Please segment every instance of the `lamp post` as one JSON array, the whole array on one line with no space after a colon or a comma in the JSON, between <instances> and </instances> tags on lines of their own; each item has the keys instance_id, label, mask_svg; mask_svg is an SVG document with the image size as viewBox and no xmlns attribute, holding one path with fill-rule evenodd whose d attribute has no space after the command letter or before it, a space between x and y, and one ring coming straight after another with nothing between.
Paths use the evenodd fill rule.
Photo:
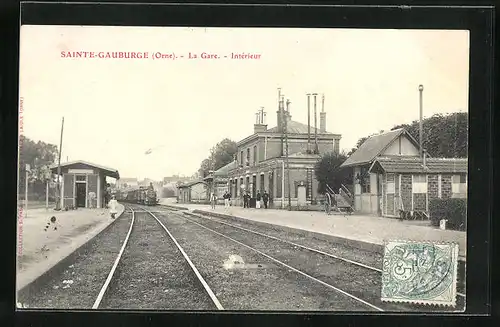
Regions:
<instances>
[{"instance_id":1,"label":"lamp post","mask_svg":"<svg viewBox=\"0 0 500 327\"><path fill-rule=\"evenodd\" d=\"M423 85L419 85L418 89L419 91L419 110L420 114L419 127L419 136L420 158L423 159L423 91L424 89Z\"/></svg>"},{"instance_id":2,"label":"lamp post","mask_svg":"<svg viewBox=\"0 0 500 327\"><path fill-rule=\"evenodd\" d=\"M286 166L288 193L288 210L291 210L291 188L290 184L289 163L289 158L288 137L288 133L287 129L288 125L288 118L286 118L284 124L285 122L285 128L284 126L285 133L285 137L286 157ZM287 117L288 117L290 101L291 100L287 99L286 104Z\"/></svg>"},{"instance_id":3,"label":"lamp post","mask_svg":"<svg viewBox=\"0 0 500 327\"><path fill-rule=\"evenodd\" d=\"M60 140L59 154L58 158L57 181L57 194L56 210L60 210L61 208L61 201L64 199L61 195L62 192L60 184L61 182L61 164L60 166L61 160L62 148L63 136L64 120L64 116L62 119L61 131Z\"/></svg>"}]
</instances>

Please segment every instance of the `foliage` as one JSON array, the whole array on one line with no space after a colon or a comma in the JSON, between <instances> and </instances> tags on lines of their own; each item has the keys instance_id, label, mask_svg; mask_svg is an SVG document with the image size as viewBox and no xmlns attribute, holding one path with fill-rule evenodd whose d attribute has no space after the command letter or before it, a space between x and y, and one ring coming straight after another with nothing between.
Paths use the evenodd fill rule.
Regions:
<instances>
[{"instance_id":1,"label":"foliage","mask_svg":"<svg viewBox=\"0 0 500 327\"><path fill-rule=\"evenodd\" d=\"M352 174L352 170L348 168L340 168L340 165L347 159L347 155L343 153L338 154L333 152L329 152L322 155L321 159L316 163L315 168L315 176L319 183L318 187L318 191L320 194L324 194L326 190L326 185L330 186L334 190L338 190L341 186L341 184L347 184L351 183Z\"/></svg>"},{"instance_id":2,"label":"foliage","mask_svg":"<svg viewBox=\"0 0 500 327\"><path fill-rule=\"evenodd\" d=\"M176 192L174 188L171 186L166 186L162 188L161 194L161 198L165 198L174 197L176 196Z\"/></svg>"},{"instance_id":3,"label":"foliage","mask_svg":"<svg viewBox=\"0 0 500 327\"><path fill-rule=\"evenodd\" d=\"M198 171L200 178L204 178L208 175L210 170L217 170L228 164L233 161L237 151L237 146L235 142L227 138L225 138L214 146L211 150L209 157L205 159L201 162L200 167Z\"/></svg>"},{"instance_id":4,"label":"foliage","mask_svg":"<svg viewBox=\"0 0 500 327\"><path fill-rule=\"evenodd\" d=\"M436 114L428 118L423 119L422 128L423 126L423 148L427 150L428 154L433 157L462 158L466 158L468 151L468 114L460 112L446 115L440 114ZM419 141L419 121L415 120L410 124L400 124L395 126L390 130L404 128L414 137L417 142ZM360 138L354 148L347 154L350 155L361 146L361 144L370 136Z\"/></svg>"},{"instance_id":5,"label":"foliage","mask_svg":"<svg viewBox=\"0 0 500 327\"><path fill-rule=\"evenodd\" d=\"M52 176L48 170L48 166L54 164L58 155L58 150L56 145L50 144L41 141L35 142L21 134L19 142L19 190L23 195L25 191L26 172L25 174L26 163L30 165L30 170L28 173L28 179L30 190L39 197L45 196L45 177L49 175L52 180Z\"/></svg>"},{"instance_id":6,"label":"foliage","mask_svg":"<svg viewBox=\"0 0 500 327\"><path fill-rule=\"evenodd\" d=\"M426 149L430 156L435 157L466 158L468 154L468 113L453 113L448 115L436 114L423 120L423 148ZM395 126L392 130L404 127L418 142L419 138L419 121L414 121L410 124L404 124Z\"/></svg>"},{"instance_id":7,"label":"foliage","mask_svg":"<svg viewBox=\"0 0 500 327\"><path fill-rule=\"evenodd\" d=\"M430 200L429 204L429 208L431 223L434 226L439 226L440 220L447 219L446 228L449 229L464 231L466 230L467 204L467 199L463 198L449 198L447 199L434 199Z\"/></svg>"}]
</instances>

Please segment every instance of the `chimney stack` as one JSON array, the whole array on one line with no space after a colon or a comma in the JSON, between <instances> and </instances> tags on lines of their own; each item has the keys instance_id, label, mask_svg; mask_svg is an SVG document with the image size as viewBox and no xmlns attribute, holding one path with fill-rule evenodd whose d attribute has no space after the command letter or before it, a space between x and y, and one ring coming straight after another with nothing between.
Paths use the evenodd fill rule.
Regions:
<instances>
[{"instance_id":1,"label":"chimney stack","mask_svg":"<svg viewBox=\"0 0 500 327\"><path fill-rule=\"evenodd\" d=\"M320 114L320 133L325 133L326 131L326 113L324 110L324 105L325 97L323 93L322 98L322 110Z\"/></svg>"},{"instance_id":2,"label":"chimney stack","mask_svg":"<svg viewBox=\"0 0 500 327\"><path fill-rule=\"evenodd\" d=\"M266 114L264 111L264 107L260 107L262 108L256 113L256 121L254 125L254 133L265 132L267 129L267 124L265 124L265 118Z\"/></svg>"},{"instance_id":3,"label":"chimney stack","mask_svg":"<svg viewBox=\"0 0 500 327\"><path fill-rule=\"evenodd\" d=\"M277 119L277 123L278 131L281 132L283 131L283 114L282 101L281 88L278 88L278 102Z\"/></svg>"}]
</instances>

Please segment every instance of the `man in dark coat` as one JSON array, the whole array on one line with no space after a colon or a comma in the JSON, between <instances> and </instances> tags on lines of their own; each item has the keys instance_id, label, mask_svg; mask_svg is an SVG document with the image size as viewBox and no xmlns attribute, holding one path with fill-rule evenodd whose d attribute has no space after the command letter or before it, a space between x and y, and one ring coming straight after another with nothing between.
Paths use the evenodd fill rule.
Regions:
<instances>
[{"instance_id":1,"label":"man in dark coat","mask_svg":"<svg viewBox=\"0 0 500 327\"><path fill-rule=\"evenodd\" d=\"M264 193L262 197L264 204L265 209L269 208L268 207L269 195L266 190L265 192L264 190Z\"/></svg>"},{"instance_id":2,"label":"man in dark coat","mask_svg":"<svg viewBox=\"0 0 500 327\"><path fill-rule=\"evenodd\" d=\"M243 207L246 208L247 208L247 193L245 192L243 192Z\"/></svg>"}]
</instances>

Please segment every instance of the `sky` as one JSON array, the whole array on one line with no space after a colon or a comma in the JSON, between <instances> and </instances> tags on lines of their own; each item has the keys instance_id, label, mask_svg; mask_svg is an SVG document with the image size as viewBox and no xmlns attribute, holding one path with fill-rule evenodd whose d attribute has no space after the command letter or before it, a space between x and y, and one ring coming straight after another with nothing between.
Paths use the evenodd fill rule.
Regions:
<instances>
[{"instance_id":1,"label":"sky","mask_svg":"<svg viewBox=\"0 0 500 327\"><path fill-rule=\"evenodd\" d=\"M275 126L279 87L289 101L292 119L307 124L307 93L318 93L318 126L322 93L325 97L328 131L342 135L340 149L350 150L360 138L419 118L419 84L424 85L423 100L424 118L439 113L468 112L469 31L418 30L224 28L31 26L25 25L21 27L20 52L20 96L23 100L23 134L32 139L59 145L62 117L64 121L62 161L83 160L118 169L121 177L153 178L158 180L174 174L193 175L214 144L225 138L238 141L252 134L256 111L264 106L268 128ZM118 51L148 52L148 59L76 58L62 57L61 51L111 52ZM225 59L232 53L259 54L261 59ZM199 59L202 52L219 55L222 59ZM176 59L153 59L156 53L176 55ZM189 53L196 54L198 59L188 59Z\"/></svg>"}]
</instances>

